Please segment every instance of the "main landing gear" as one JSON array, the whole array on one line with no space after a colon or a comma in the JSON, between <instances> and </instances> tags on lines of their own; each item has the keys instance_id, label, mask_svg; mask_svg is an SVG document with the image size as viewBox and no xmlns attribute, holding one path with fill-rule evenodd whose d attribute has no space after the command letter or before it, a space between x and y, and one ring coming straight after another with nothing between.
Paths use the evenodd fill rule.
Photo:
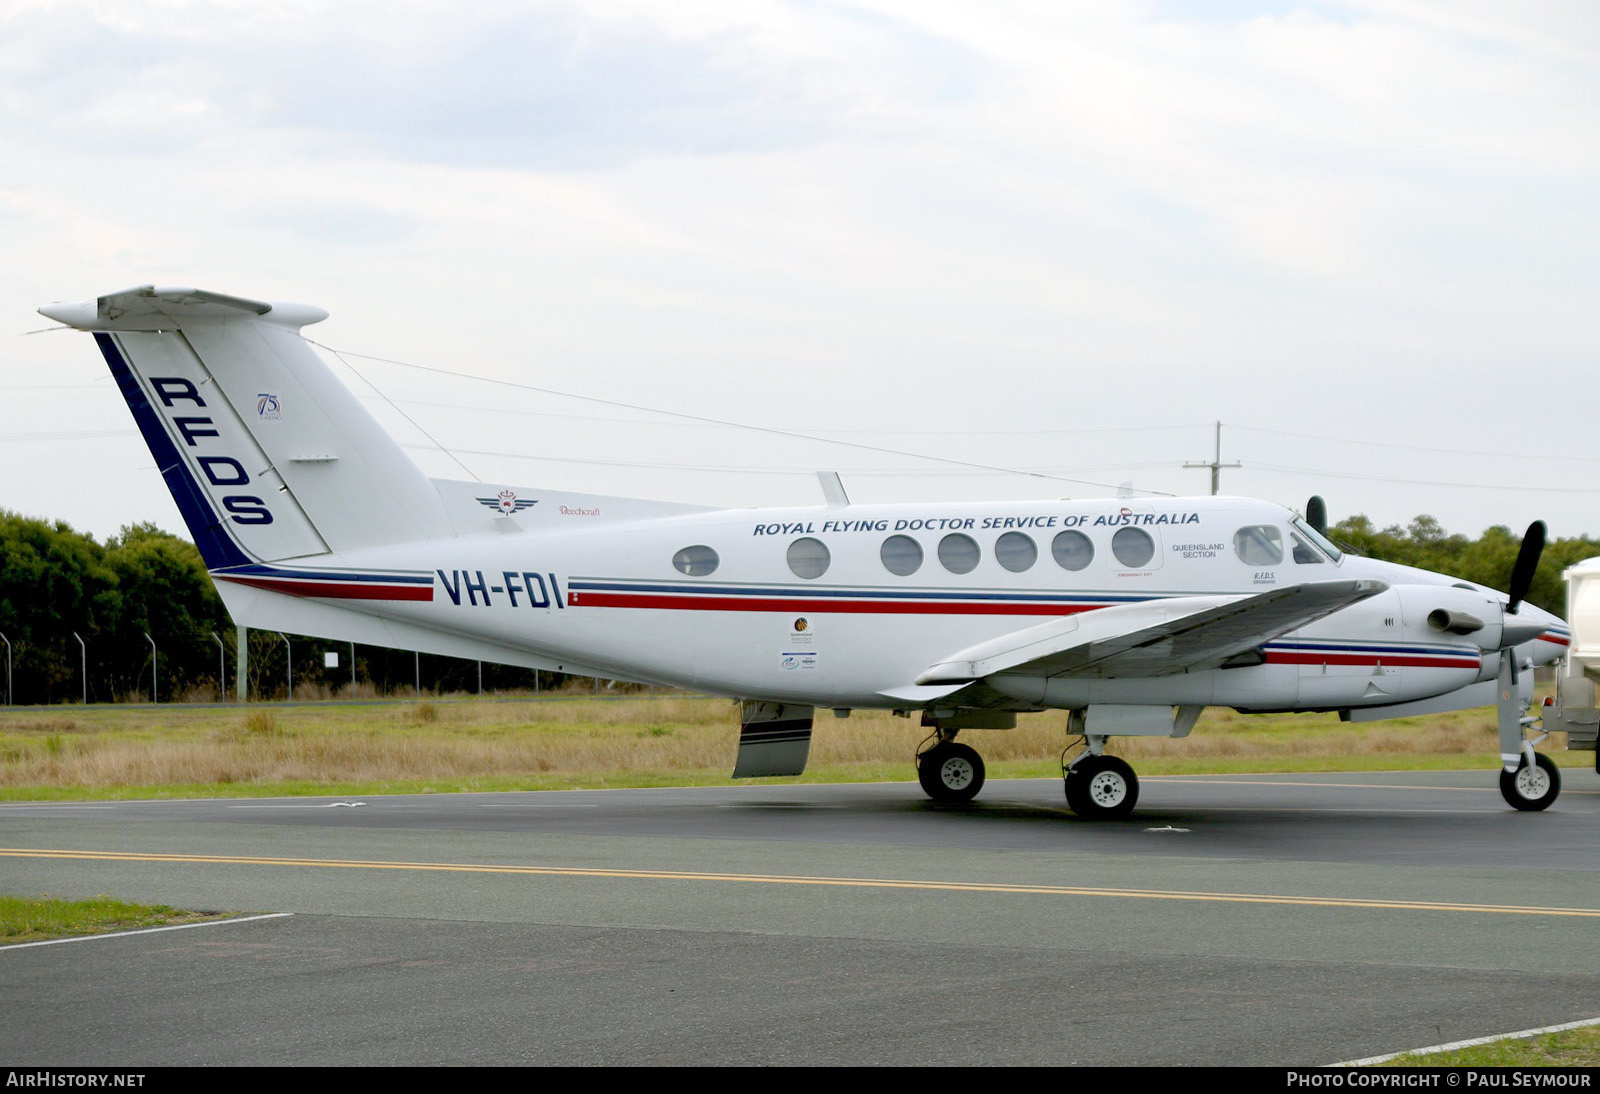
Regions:
<instances>
[{"instance_id":1,"label":"main landing gear","mask_svg":"<svg viewBox=\"0 0 1600 1094\"><path fill-rule=\"evenodd\" d=\"M1120 758L1103 754L1107 738L1101 735L1082 735L1083 749L1070 761L1062 760L1066 800L1072 811L1084 820L1121 819L1130 815L1139 800L1139 779L1130 765ZM956 730L939 728L916 758L919 783L931 799L942 804L963 804L975 798L985 783L985 765L977 751L954 740Z\"/></svg>"},{"instance_id":2,"label":"main landing gear","mask_svg":"<svg viewBox=\"0 0 1600 1094\"><path fill-rule=\"evenodd\" d=\"M919 753L916 758L918 778L923 789L934 801L942 803L964 803L973 799L981 789L985 780L985 767L981 756L972 748L954 742L952 733L949 737L941 736L933 746Z\"/></svg>"},{"instance_id":3,"label":"main landing gear","mask_svg":"<svg viewBox=\"0 0 1600 1094\"><path fill-rule=\"evenodd\" d=\"M1065 794L1069 808L1081 818L1088 820L1101 819L1122 819L1131 814L1139 795L1139 780L1131 766L1119 758L1085 751L1079 758L1064 769Z\"/></svg>"},{"instance_id":4,"label":"main landing gear","mask_svg":"<svg viewBox=\"0 0 1600 1094\"><path fill-rule=\"evenodd\" d=\"M1069 717L1069 732L1078 731L1083 748L1070 762L1064 752L1062 764L1065 794L1069 808L1084 820L1121 819L1131 814L1139 797L1139 781L1132 767L1122 759L1104 754L1107 736L1084 733L1083 714L1075 710Z\"/></svg>"}]
</instances>

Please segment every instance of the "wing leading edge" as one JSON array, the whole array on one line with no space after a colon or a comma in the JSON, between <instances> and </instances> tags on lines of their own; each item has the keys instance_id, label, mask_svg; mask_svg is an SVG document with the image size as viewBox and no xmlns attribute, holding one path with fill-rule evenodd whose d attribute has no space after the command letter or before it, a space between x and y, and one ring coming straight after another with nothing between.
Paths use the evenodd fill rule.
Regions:
<instances>
[{"instance_id":1,"label":"wing leading edge","mask_svg":"<svg viewBox=\"0 0 1600 1094\"><path fill-rule=\"evenodd\" d=\"M1186 596L1106 608L1033 626L965 649L928 668L914 682L920 686L971 682L1001 672L1034 676L1089 675L1101 678L1162 676L1220 666L1231 658L1247 654L1264 642L1304 626L1351 605L1388 590L1382 581L1364 579L1302 583L1242 598L1223 596Z\"/></svg>"}]
</instances>

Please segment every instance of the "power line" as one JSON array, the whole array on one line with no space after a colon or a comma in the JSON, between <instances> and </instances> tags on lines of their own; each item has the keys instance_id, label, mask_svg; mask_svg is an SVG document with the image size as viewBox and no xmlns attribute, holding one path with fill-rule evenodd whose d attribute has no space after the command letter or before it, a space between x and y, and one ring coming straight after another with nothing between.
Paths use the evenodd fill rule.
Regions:
<instances>
[{"instance_id":1,"label":"power line","mask_svg":"<svg viewBox=\"0 0 1600 1094\"><path fill-rule=\"evenodd\" d=\"M751 474L786 474L815 476L815 467L766 466L762 467L704 464L689 464L612 460L560 455L547 455L519 452L458 448L453 450L468 455L542 462L553 462L646 469ZM954 476L974 473L971 469L852 468L844 467L837 470L845 474L885 477L902 476ZM1076 469L1091 472L1152 470L1170 466L1163 461L1141 464L1115 464ZM418 444L401 444L402 448L428 452L435 451L435 447ZM1012 469L1000 471L985 471L986 474L1015 474ZM1049 470L1044 468L1029 468L1041 472Z\"/></svg>"},{"instance_id":2,"label":"power line","mask_svg":"<svg viewBox=\"0 0 1600 1094\"><path fill-rule=\"evenodd\" d=\"M1500 459L1552 460L1584 462L1600 462L1600 457L1592 457L1540 454L1536 455L1498 452L1487 452L1480 449L1470 450L1359 440L1241 425L1231 427L1250 432L1360 446L1455 455L1464 455Z\"/></svg>"},{"instance_id":3,"label":"power line","mask_svg":"<svg viewBox=\"0 0 1600 1094\"><path fill-rule=\"evenodd\" d=\"M831 444L884 454L927 460L950 465L1006 474L1068 482L1104 489L1120 489L1116 485L939 456L850 441L814 436L794 431L737 422L574 393L506 380L476 375L349 351L339 351L309 339L311 343L333 354L348 365L343 354L452 378L470 380L548 395L582 400L641 412L665 415L702 423L739 429L771 435ZM1163 491L1139 490L1138 493L1175 496Z\"/></svg>"},{"instance_id":4,"label":"power line","mask_svg":"<svg viewBox=\"0 0 1600 1094\"><path fill-rule=\"evenodd\" d=\"M1525 484L1504 485L1478 482L1461 482L1402 478L1360 474L1356 473L1327 471L1317 469L1279 465L1252 463L1252 470L1299 474L1345 479L1438 487L1527 492L1600 494L1600 488L1538 486Z\"/></svg>"},{"instance_id":5,"label":"power line","mask_svg":"<svg viewBox=\"0 0 1600 1094\"><path fill-rule=\"evenodd\" d=\"M964 430L941 427L913 430L891 429L834 429L810 427L790 427L791 431L809 434L880 435L926 436L933 432L941 436L1063 436L1133 432L1164 432L1185 431L1200 428L1207 423L1192 424L1037 430L1016 429L994 430ZM435 400L394 398L379 393L378 398L391 405L400 403L427 407L536 417L635 425L640 424L679 426L689 428L708 424L703 420L641 423L639 419L540 411L511 407L439 402ZM753 428L740 423L711 423L740 429ZM645 412L655 414L672 414L676 412L645 408ZM835 443L826 437L813 437L821 443ZM573 395L577 400L589 397Z\"/></svg>"}]
</instances>

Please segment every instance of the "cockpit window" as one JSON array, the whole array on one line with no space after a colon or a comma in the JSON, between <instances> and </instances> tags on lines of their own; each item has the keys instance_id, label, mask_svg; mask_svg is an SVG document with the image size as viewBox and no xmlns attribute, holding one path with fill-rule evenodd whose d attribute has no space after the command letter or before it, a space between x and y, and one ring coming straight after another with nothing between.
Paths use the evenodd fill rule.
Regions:
<instances>
[{"instance_id":1,"label":"cockpit window","mask_svg":"<svg viewBox=\"0 0 1600 1094\"><path fill-rule=\"evenodd\" d=\"M1292 522L1294 528L1304 535L1333 561L1337 563L1341 560L1343 552L1323 535L1318 532L1302 519L1296 518Z\"/></svg>"},{"instance_id":2,"label":"cockpit window","mask_svg":"<svg viewBox=\"0 0 1600 1094\"><path fill-rule=\"evenodd\" d=\"M1271 525L1255 525L1241 528L1235 533L1233 541L1236 554L1244 563L1254 566L1268 566L1280 564L1283 558L1282 537L1279 528Z\"/></svg>"},{"instance_id":3,"label":"cockpit window","mask_svg":"<svg viewBox=\"0 0 1600 1094\"><path fill-rule=\"evenodd\" d=\"M1290 535L1292 543L1292 554L1294 562L1298 564L1322 564L1327 560L1318 552L1297 532L1291 530Z\"/></svg>"}]
</instances>

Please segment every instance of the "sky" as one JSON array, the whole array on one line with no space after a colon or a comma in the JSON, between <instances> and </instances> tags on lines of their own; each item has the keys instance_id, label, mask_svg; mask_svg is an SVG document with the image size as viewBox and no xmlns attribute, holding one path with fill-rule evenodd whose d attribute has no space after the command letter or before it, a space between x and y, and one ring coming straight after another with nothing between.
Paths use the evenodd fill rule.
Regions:
<instances>
[{"instance_id":1,"label":"sky","mask_svg":"<svg viewBox=\"0 0 1600 1094\"><path fill-rule=\"evenodd\" d=\"M838 470L854 501L1111 496L1119 490L1207 493L1216 424L1222 424L1222 491L1301 506L1321 493L1334 520L1362 512L1383 526L1428 512L1454 532L1547 519L1552 535L1600 534L1600 360L1600 8L1585 0L1313 2L811 0L374 3L0 0L0 506L107 536L131 521L183 526L90 339L51 327L33 308L149 282L325 306L332 316L305 333L430 475L737 506L821 503L815 470Z\"/></svg>"}]
</instances>

